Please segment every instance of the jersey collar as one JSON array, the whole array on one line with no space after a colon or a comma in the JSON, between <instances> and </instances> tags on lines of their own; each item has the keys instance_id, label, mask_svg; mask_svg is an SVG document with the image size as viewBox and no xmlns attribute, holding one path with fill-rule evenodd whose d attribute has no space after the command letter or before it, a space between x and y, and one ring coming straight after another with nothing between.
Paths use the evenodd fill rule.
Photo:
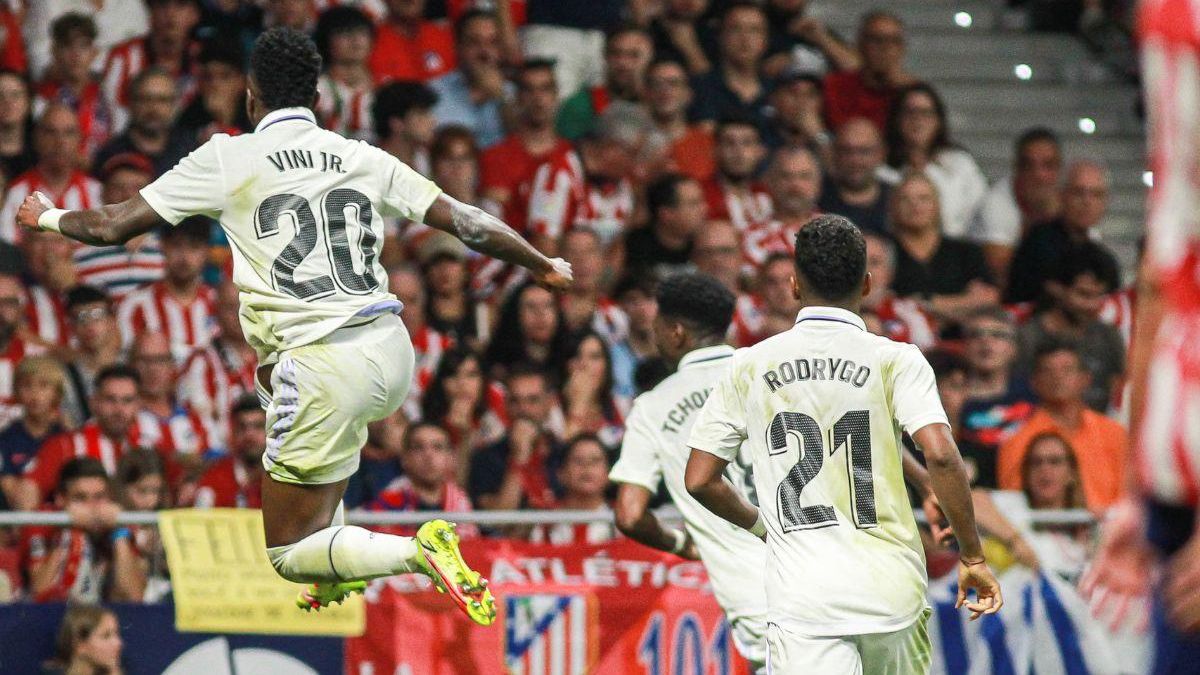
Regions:
<instances>
[{"instance_id":1,"label":"jersey collar","mask_svg":"<svg viewBox=\"0 0 1200 675\"><path fill-rule=\"evenodd\" d=\"M287 108L283 108L272 111L265 116L255 128L255 132L260 132L276 123L291 120L303 120L315 125L316 121L315 116L312 111L307 108L301 107L291 107Z\"/></svg>"},{"instance_id":2,"label":"jersey collar","mask_svg":"<svg viewBox=\"0 0 1200 675\"><path fill-rule=\"evenodd\" d=\"M726 359L730 357L734 354L734 348L728 345L716 345L700 348L692 351L683 356L680 361L678 367L678 371L696 365Z\"/></svg>"},{"instance_id":3,"label":"jersey collar","mask_svg":"<svg viewBox=\"0 0 1200 675\"><path fill-rule=\"evenodd\" d=\"M822 306L809 306L801 309L798 315L796 323L809 322L831 322L847 324L854 326L861 330L866 331L865 324L860 316L847 310L839 308Z\"/></svg>"}]
</instances>

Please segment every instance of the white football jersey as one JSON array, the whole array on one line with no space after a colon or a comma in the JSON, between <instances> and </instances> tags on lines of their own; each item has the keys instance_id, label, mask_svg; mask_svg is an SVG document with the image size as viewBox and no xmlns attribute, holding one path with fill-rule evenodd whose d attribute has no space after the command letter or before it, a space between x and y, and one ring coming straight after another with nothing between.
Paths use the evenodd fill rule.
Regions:
<instances>
[{"instance_id":1,"label":"white football jersey","mask_svg":"<svg viewBox=\"0 0 1200 675\"><path fill-rule=\"evenodd\" d=\"M857 314L836 308L810 307L801 311L794 328L736 353L727 374L717 384L696 421L688 445L734 462L742 451L748 451L770 550L766 583L770 621L799 634L819 637L890 632L909 626L925 608L927 582L923 551L903 479L901 432L912 433L929 424L947 424L931 368L917 347L870 334Z\"/></svg>"},{"instance_id":2,"label":"white football jersey","mask_svg":"<svg viewBox=\"0 0 1200 675\"><path fill-rule=\"evenodd\" d=\"M620 457L610 472L610 480L642 486L655 493L661 478L684 519L686 528L696 544L709 576L715 597L730 621L751 620L760 623L760 635L765 634L766 612L766 591L761 575L747 571L766 569L767 546L757 537L710 512L689 495L685 487L684 476L690 450L688 444L689 434L709 394L731 364L734 351L732 347L721 345L694 350L681 359L676 372L637 398L627 419ZM731 461L725 475L753 501L753 488L744 461Z\"/></svg>"},{"instance_id":3,"label":"white football jersey","mask_svg":"<svg viewBox=\"0 0 1200 675\"><path fill-rule=\"evenodd\" d=\"M261 362L273 362L276 352L308 344L329 334L359 313L400 306L387 287L387 275L379 261L384 235L384 215L421 221L441 189L383 150L319 128L310 109L286 108L269 113L251 134L232 136L217 134L140 192L144 199L164 219L174 225L190 215L203 215L219 219L232 248L233 280L240 292L242 329L249 344L257 350Z\"/></svg>"}]
</instances>

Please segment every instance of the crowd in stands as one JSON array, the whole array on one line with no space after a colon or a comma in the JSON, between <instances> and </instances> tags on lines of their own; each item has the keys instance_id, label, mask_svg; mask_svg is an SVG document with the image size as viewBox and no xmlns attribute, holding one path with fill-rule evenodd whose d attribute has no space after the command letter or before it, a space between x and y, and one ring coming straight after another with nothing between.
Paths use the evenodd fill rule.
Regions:
<instances>
[{"instance_id":1,"label":"crowd in stands","mask_svg":"<svg viewBox=\"0 0 1200 675\"><path fill-rule=\"evenodd\" d=\"M867 234L871 287L863 308L869 330L918 345L929 357L978 493L980 523L1020 561L1066 569L1088 542L1078 529L1033 532L988 496L992 488L1024 492L1030 509L1083 507L1100 514L1124 487L1125 364L1134 304L1115 257L1096 234L1108 204L1109 176L1102 163L1064 156L1058 137L1034 121L1012 144L1012 171L990 185L968 149L955 143L947 109L955 104L905 66L906 26L886 10L867 13L853 36L840 36L806 13L806 0L261 0L9 0L0 9L0 510L66 511L72 528L0 528L0 600L158 600L170 589L155 529L115 525L121 510L259 506L266 432L255 390L256 356L241 335L227 243L213 222L199 216L118 247L78 247L57 234L18 232L13 215L26 194L39 189L64 209L126 200L214 134L252 133L245 103L247 50L265 26L286 25L312 34L326 60L314 112L325 127L382 148L437 182L449 195L492 211L541 248L572 263L576 284L560 296L531 283L521 270L484 257L418 223L388 222L382 258L418 355L413 391L398 413L374 423L346 496L346 508L384 511L606 508L608 476L632 398L670 372L654 345L655 281L685 268L708 272L738 294L729 342L745 347L792 326L799 307L790 290L794 234L815 213L845 214ZM616 536L611 524L461 531L467 536L521 536L552 543L597 542ZM111 615L73 618L63 630L62 659L99 650Z\"/></svg>"}]
</instances>

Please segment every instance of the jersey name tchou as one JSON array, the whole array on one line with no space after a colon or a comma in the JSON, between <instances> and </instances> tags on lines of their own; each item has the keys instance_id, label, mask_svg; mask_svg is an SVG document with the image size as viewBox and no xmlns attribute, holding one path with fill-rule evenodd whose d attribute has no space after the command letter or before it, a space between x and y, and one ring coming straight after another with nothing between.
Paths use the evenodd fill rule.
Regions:
<instances>
[{"instance_id":1,"label":"jersey name tchou","mask_svg":"<svg viewBox=\"0 0 1200 675\"><path fill-rule=\"evenodd\" d=\"M872 372L868 366L857 364L852 360L830 357L813 359L799 358L781 363L775 368L764 373L762 378L771 393L787 384L799 381L819 380L838 381L848 383L858 388L862 388Z\"/></svg>"}]
</instances>

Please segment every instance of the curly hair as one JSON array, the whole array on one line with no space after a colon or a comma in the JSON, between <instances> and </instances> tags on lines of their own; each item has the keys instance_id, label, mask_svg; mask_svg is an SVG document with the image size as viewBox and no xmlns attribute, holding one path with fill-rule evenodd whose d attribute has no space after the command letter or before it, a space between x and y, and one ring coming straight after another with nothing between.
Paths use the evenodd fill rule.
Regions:
<instances>
[{"instance_id":1,"label":"curly hair","mask_svg":"<svg viewBox=\"0 0 1200 675\"><path fill-rule=\"evenodd\" d=\"M656 296L660 315L671 320L678 321L704 336L725 334L732 320L736 299L732 292L711 275L694 272L685 272L672 275L658 285Z\"/></svg>"},{"instance_id":2,"label":"curly hair","mask_svg":"<svg viewBox=\"0 0 1200 675\"><path fill-rule=\"evenodd\" d=\"M256 41L251 57L251 74L257 86L259 97L266 108L272 110L290 107L308 107L314 104L318 80L322 67L322 59L314 42L303 33L286 27L274 27L262 34Z\"/></svg>"},{"instance_id":3,"label":"curly hair","mask_svg":"<svg viewBox=\"0 0 1200 675\"><path fill-rule=\"evenodd\" d=\"M795 266L797 271L810 288L820 299L836 302L849 299L860 290L866 271L866 257L865 240L860 230L849 220L841 216L826 214L812 219L796 233Z\"/></svg>"}]
</instances>

